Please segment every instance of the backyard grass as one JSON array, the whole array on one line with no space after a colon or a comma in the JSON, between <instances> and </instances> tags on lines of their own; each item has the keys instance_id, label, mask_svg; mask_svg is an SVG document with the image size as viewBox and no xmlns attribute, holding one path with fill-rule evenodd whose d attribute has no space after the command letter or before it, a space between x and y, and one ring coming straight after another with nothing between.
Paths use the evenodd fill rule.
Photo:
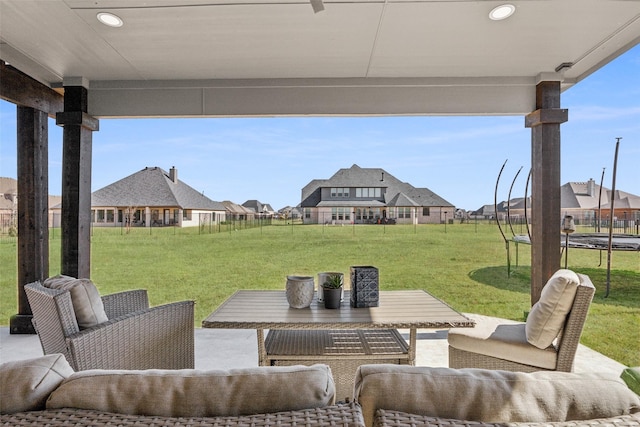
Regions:
<instances>
[{"instance_id":1,"label":"backyard grass","mask_svg":"<svg viewBox=\"0 0 640 427\"><path fill-rule=\"evenodd\" d=\"M464 224L401 226L362 225L350 226L269 226L204 234L197 229L135 229L128 235L120 229L94 228L92 240L92 279L103 294L137 288L147 288L152 305L191 298L196 301L196 327L200 326L203 319L237 289L284 289L287 274L315 275L322 271L343 271L347 282L349 267L353 265L372 265L379 268L381 290L424 289L461 312L470 312L522 321L530 306L530 245L509 243L511 269L508 273L506 246L494 224ZM640 366L640 252L613 252L610 296L605 298L607 254L594 250L570 249L567 267L590 276L597 290L582 337L583 344L628 366ZM7 326L10 316L17 312L16 291L16 242L10 239L0 240L0 262L3 267L0 279L0 324ZM57 229L50 237L50 275L58 274L60 239Z\"/></svg>"}]
</instances>

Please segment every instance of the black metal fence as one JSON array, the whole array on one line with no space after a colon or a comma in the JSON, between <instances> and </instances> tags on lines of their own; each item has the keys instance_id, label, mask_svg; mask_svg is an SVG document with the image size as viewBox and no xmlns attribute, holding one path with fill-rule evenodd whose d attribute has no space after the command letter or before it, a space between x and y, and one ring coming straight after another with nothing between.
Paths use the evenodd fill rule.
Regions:
<instances>
[{"instance_id":1,"label":"black metal fence","mask_svg":"<svg viewBox=\"0 0 640 427\"><path fill-rule=\"evenodd\" d=\"M576 231L582 233L608 233L611 225L613 234L623 234L640 235L640 212L636 212L619 217L615 217L612 222L607 218L598 220L594 211L584 211L577 214L572 213L573 219L577 229ZM506 215L499 215L500 222L505 231L513 232L513 234L527 234L527 221L530 228L531 219L520 215L508 217ZM560 218L558 222L559 228L562 219ZM470 222L475 221L472 218Z\"/></svg>"},{"instance_id":2,"label":"black metal fence","mask_svg":"<svg viewBox=\"0 0 640 427\"><path fill-rule=\"evenodd\" d=\"M267 216L258 218L218 220L213 213L200 213L196 226L180 227L173 224L161 224L153 221L148 226L138 223L127 224L120 222L114 222L92 223L92 231L97 228L119 228L122 234L150 234L161 231L168 234L193 234L196 229L198 234L209 234L242 230L272 225L273 219ZM1 213L0 218L0 241L8 242L17 240L18 229L16 213ZM61 232L60 224L61 222L60 213L49 214L48 222L50 239L60 238Z\"/></svg>"},{"instance_id":3,"label":"black metal fence","mask_svg":"<svg viewBox=\"0 0 640 427\"><path fill-rule=\"evenodd\" d=\"M272 224L272 217L268 216L257 218L248 218L246 219L242 218L236 219L234 218L223 221L215 221L212 214L202 213L201 212L199 220L199 234L209 234L235 231L260 227L270 225Z\"/></svg>"},{"instance_id":4,"label":"black metal fence","mask_svg":"<svg viewBox=\"0 0 640 427\"><path fill-rule=\"evenodd\" d=\"M5 237L17 237L17 214L13 213L0 213L0 236Z\"/></svg>"},{"instance_id":5,"label":"black metal fence","mask_svg":"<svg viewBox=\"0 0 640 427\"><path fill-rule=\"evenodd\" d=\"M92 228L120 228L121 234L138 233L150 234L160 231L171 234L194 234L196 229L198 234L208 234L230 232L274 225L302 225L300 220L279 220L268 217L228 219L224 221L217 220L212 214L202 213L199 218L198 227L182 227L152 223L149 227L141 225L133 225L128 228L123 223L103 223L99 225L92 224ZM581 214L573 215L577 231L583 233L608 233L610 224L608 218L598 221L593 211L586 211ZM613 233L622 234L640 235L640 211L626 217L616 217L612 223ZM530 218L526 219L522 216L511 216L511 218L502 215L499 216L501 225L506 234L524 235L528 234L530 226ZM0 241L5 242L17 241L17 213L1 213L0 218ZM49 214L49 233L51 239L59 238L61 233L60 224L60 213ZM495 219L487 218L472 218L463 220L450 220L449 224L462 222L466 224L495 224ZM561 220L560 218L557 225L560 226Z\"/></svg>"}]
</instances>

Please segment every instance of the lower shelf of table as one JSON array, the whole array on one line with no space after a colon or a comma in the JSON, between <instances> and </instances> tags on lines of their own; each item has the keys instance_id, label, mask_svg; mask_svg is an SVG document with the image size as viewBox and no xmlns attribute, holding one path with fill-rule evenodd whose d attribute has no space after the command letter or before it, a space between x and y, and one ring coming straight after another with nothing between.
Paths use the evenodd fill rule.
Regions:
<instances>
[{"instance_id":1,"label":"lower shelf of table","mask_svg":"<svg viewBox=\"0 0 640 427\"><path fill-rule=\"evenodd\" d=\"M323 363L330 366L336 386L336 400L343 400L347 397L352 398L355 375L358 366L365 364L381 363L396 364L412 364L408 344L395 329L380 330L370 329L357 330L270 330L265 340L266 357L262 364L274 366L309 365L317 363Z\"/></svg>"}]
</instances>

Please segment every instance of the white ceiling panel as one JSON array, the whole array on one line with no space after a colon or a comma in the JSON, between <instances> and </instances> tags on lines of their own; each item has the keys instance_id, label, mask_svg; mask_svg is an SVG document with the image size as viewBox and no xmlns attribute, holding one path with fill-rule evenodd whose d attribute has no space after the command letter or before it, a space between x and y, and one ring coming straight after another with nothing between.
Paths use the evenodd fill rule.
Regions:
<instances>
[{"instance_id":1,"label":"white ceiling panel","mask_svg":"<svg viewBox=\"0 0 640 427\"><path fill-rule=\"evenodd\" d=\"M331 115L390 114L527 114L534 106L535 85L540 75L561 81L566 89L640 42L640 0L512 0L517 11L505 21L491 21L487 13L501 2L454 0L324 1L325 11L314 13L309 1L296 0L220 1L190 0L108 0L0 0L0 58L51 87L60 87L66 79L81 77L89 82L90 113L99 117L122 116L205 116L326 114ZM125 22L121 28L109 28L96 20L96 13L106 11L118 15ZM560 73L554 71L562 63L574 64ZM157 106L157 101L174 99L170 105Z\"/></svg>"}]
</instances>

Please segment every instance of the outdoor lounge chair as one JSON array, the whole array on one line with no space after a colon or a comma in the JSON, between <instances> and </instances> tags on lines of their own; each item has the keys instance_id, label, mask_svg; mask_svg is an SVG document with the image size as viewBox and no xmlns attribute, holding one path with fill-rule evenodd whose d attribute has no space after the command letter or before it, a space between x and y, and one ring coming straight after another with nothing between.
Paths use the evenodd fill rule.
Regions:
<instances>
[{"instance_id":1,"label":"outdoor lounge chair","mask_svg":"<svg viewBox=\"0 0 640 427\"><path fill-rule=\"evenodd\" d=\"M94 369L173 369L194 368L194 301L177 302L150 308L146 290L127 291L101 297L95 292L100 308L104 307L102 321L82 329L73 305L80 310L76 300L72 301L73 290L52 289L44 286L39 281L24 286L33 315L33 323L39 337L44 354L63 353L75 371ZM73 279L80 281L91 282L87 279Z\"/></svg>"},{"instance_id":2,"label":"outdoor lounge chair","mask_svg":"<svg viewBox=\"0 0 640 427\"><path fill-rule=\"evenodd\" d=\"M449 368L475 368L529 372L543 370L572 372L575 356L589 308L595 289L588 276L560 269L546 284L539 301L532 308L526 323L509 321L485 316L472 316L476 322L476 328L453 328L448 333ZM538 315L546 308L547 316ZM573 285L564 286L572 281ZM570 280L565 278L571 277L575 278Z\"/></svg>"}]
</instances>

